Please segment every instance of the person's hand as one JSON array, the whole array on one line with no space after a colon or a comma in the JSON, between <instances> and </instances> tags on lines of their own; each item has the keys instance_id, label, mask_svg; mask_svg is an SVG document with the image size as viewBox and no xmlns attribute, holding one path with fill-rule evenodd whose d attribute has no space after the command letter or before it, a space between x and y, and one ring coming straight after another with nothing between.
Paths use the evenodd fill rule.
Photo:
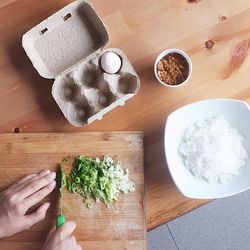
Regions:
<instances>
[{"instance_id":1,"label":"person's hand","mask_svg":"<svg viewBox=\"0 0 250 250\"><path fill-rule=\"evenodd\" d=\"M19 180L7 189L0 193L0 238L11 236L15 234L31 227L31 226L44 219L47 211L50 205L49 203L45 203L38 207L36 211L26 214L28 210L39 202L50 193L52 192L56 185L55 181L56 175L55 173L48 170L45 170L37 174L32 174L25 177Z\"/></svg>"},{"instance_id":2,"label":"person's hand","mask_svg":"<svg viewBox=\"0 0 250 250\"><path fill-rule=\"evenodd\" d=\"M77 225L73 222L65 222L60 228L56 229L55 225L50 231L48 234L42 250L82 250L81 246L77 244L75 237L71 235Z\"/></svg>"}]
</instances>

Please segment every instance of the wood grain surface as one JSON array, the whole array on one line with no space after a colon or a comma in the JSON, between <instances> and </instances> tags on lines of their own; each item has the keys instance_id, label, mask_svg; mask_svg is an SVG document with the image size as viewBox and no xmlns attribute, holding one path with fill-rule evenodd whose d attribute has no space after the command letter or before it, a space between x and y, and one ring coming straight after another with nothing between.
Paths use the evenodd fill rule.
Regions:
<instances>
[{"instance_id":1,"label":"wood grain surface","mask_svg":"<svg viewBox=\"0 0 250 250\"><path fill-rule=\"evenodd\" d=\"M72 133L12 134L4 134L0 135L0 185L1 189L7 186L26 174L37 172L44 169L57 170L62 159L66 156L71 160L64 164L65 172L69 173L72 167L73 159L76 155L84 154L92 157L101 156L108 154L117 161L121 161L123 168L128 168L131 180L135 182L137 191L126 194L120 194L119 201L115 203L108 209L102 202L94 203L92 208L88 209L83 203L82 198L65 190L63 200L63 213L68 221L72 220L76 222L77 227L74 233L78 242L82 245L83 249L95 250L104 249L124 249L139 250L146 249L146 232L144 182L143 153L143 138L142 133L136 132L104 133ZM56 218L59 212L58 208L59 198L57 189L47 199L51 204L45 220L30 228L28 231L22 232L13 237L0 240L0 250L31 250L40 249L48 231L55 224Z\"/></svg>"},{"instance_id":2,"label":"wood grain surface","mask_svg":"<svg viewBox=\"0 0 250 250\"><path fill-rule=\"evenodd\" d=\"M53 81L40 77L25 54L21 46L21 36L36 24L72 1L66 0L0 0L0 74L1 78L0 91L0 132L13 132L16 127L20 128L22 132L75 131L138 130L144 132L145 138L145 154L147 205L147 228L150 229L177 217L207 202L205 201L187 199L178 192L169 175L165 161L163 149L163 130L166 117L177 108L194 101L211 98L236 98L250 102L250 89L249 80L250 60L248 53L250 34L250 0L231 1L225 0L203 0L199 1L177 0L107 0L103 1L95 0L91 1L106 25L111 37L108 47L114 47L121 48L127 55L140 77L142 85L139 94L126 103L125 107L120 107L108 114L101 120L81 129L70 126L57 106L51 95L51 88ZM166 89L157 82L153 74L153 68L154 60L161 51L173 47L182 49L189 54L193 63L193 73L188 83L180 88L172 90ZM206 47L206 41L213 41L210 45Z\"/></svg>"}]
</instances>

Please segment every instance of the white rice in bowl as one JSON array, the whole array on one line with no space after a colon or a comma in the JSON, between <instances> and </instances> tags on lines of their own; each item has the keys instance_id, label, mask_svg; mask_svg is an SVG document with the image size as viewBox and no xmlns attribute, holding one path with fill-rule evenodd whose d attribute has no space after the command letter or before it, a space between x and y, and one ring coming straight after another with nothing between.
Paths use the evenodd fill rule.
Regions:
<instances>
[{"instance_id":1,"label":"white rice in bowl","mask_svg":"<svg viewBox=\"0 0 250 250\"><path fill-rule=\"evenodd\" d=\"M246 150L243 144L244 139L242 135L234 128L221 116L215 116L204 120L199 121L187 128L182 138L179 149L180 153L183 157L186 167L197 177L206 179L209 182L214 182L225 183L233 177L238 174L238 170L243 166L244 166L248 157Z\"/></svg>"}]
</instances>

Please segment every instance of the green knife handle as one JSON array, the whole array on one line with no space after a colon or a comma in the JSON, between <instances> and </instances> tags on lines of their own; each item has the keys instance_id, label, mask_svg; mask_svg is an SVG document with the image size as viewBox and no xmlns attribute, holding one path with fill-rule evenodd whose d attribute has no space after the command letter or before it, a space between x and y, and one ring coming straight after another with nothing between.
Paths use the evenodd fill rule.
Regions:
<instances>
[{"instance_id":1,"label":"green knife handle","mask_svg":"<svg viewBox=\"0 0 250 250\"><path fill-rule=\"evenodd\" d=\"M59 215L57 218L57 222L56 227L57 228L61 227L65 222L65 217L63 215Z\"/></svg>"}]
</instances>

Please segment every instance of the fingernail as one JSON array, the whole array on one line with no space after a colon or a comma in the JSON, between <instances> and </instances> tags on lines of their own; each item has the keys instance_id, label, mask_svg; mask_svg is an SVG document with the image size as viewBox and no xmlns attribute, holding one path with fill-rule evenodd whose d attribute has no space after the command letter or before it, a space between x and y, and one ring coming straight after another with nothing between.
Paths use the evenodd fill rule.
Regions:
<instances>
[{"instance_id":1,"label":"fingernail","mask_svg":"<svg viewBox=\"0 0 250 250\"><path fill-rule=\"evenodd\" d=\"M73 225L74 229L76 228L76 224L77 223L73 222L75 224Z\"/></svg>"},{"instance_id":2,"label":"fingernail","mask_svg":"<svg viewBox=\"0 0 250 250\"><path fill-rule=\"evenodd\" d=\"M70 227L71 225L74 231L76 227L76 223L73 221L69 221L66 223L70 224Z\"/></svg>"},{"instance_id":3,"label":"fingernail","mask_svg":"<svg viewBox=\"0 0 250 250\"><path fill-rule=\"evenodd\" d=\"M40 175L44 176L49 174L50 172L50 170L44 170L40 172Z\"/></svg>"},{"instance_id":4,"label":"fingernail","mask_svg":"<svg viewBox=\"0 0 250 250\"><path fill-rule=\"evenodd\" d=\"M50 184L53 188L54 189L56 185L56 181L54 181Z\"/></svg>"},{"instance_id":5,"label":"fingernail","mask_svg":"<svg viewBox=\"0 0 250 250\"><path fill-rule=\"evenodd\" d=\"M51 172L50 174L51 178L55 178L56 177L56 173L55 172Z\"/></svg>"}]
</instances>

